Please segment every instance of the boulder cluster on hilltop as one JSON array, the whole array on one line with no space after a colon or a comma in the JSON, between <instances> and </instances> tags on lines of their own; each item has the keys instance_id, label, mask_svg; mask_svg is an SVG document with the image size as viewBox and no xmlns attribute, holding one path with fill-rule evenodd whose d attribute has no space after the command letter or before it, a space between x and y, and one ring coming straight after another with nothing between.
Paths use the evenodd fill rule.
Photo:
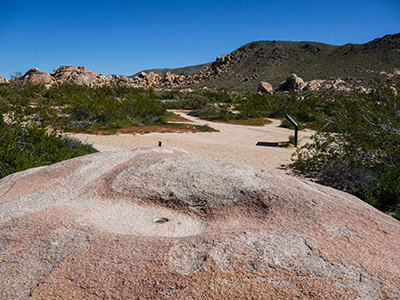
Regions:
<instances>
[{"instance_id":1,"label":"boulder cluster on hilltop","mask_svg":"<svg viewBox=\"0 0 400 300\"><path fill-rule=\"evenodd\" d=\"M41 71L37 68L33 68L27 71L22 77L23 83L38 84L43 84L48 86L52 84L57 82L62 83L67 83L83 85L91 86L107 84L111 83L115 80L113 76L105 76L101 74L87 70L85 66L81 66L77 67L73 65L61 65L59 68L54 70L54 73L49 74ZM118 80L122 81L121 76L119 76Z\"/></svg>"},{"instance_id":2,"label":"boulder cluster on hilltop","mask_svg":"<svg viewBox=\"0 0 400 300\"><path fill-rule=\"evenodd\" d=\"M5 78L3 78L0 74L0 83L8 83L9 81Z\"/></svg>"},{"instance_id":3,"label":"boulder cluster on hilltop","mask_svg":"<svg viewBox=\"0 0 400 300\"><path fill-rule=\"evenodd\" d=\"M230 54L218 57L216 61L210 65L203 68L199 73L192 75L179 75L169 72L162 76L152 71L148 72L140 72L139 74L129 77L118 75L111 75L105 76L102 74L90 71L85 66L63 65L56 69L51 74L41 71L37 68L31 68L21 77L24 83L37 84L41 84L49 86L55 83L67 83L90 86L109 84L122 84L137 87L147 87L151 81L155 86L166 87L174 87L191 85L200 83L216 76L223 74L229 65L235 58L234 52ZM304 91L327 90L331 89L341 91L353 91L363 93L369 93L373 91L357 84L357 82L352 82L351 78L345 81L339 78L333 78L328 80L316 79L306 82L300 77L295 74L290 74L275 90L269 82L261 81L258 86L257 92L260 94L272 94L276 91L287 91L291 90L298 91ZM394 73L385 74L389 77L400 75L400 71L396 68ZM7 83L10 81L0 76L0 83ZM255 80L258 76L255 74L251 80ZM397 94L397 90L393 87L393 93Z\"/></svg>"},{"instance_id":4,"label":"boulder cluster on hilltop","mask_svg":"<svg viewBox=\"0 0 400 300\"><path fill-rule=\"evenodd\" d=\"M62 83L68 83L91 86L115 83L129 85L135 87L144 87L149 85L150 81L154 84L163 87L172 87L196 84L222 74L235 56L235 52L218 58L211 65L207 66L194 75L180 75L169 72L162 76L152 71L148 72L141 72L133 76L129 77L118 75L111 75L105 76L102 74L90 71L84 66L62 65L51 74L41 71L37 68L33 68L27 71L22 77L24 83L39 84L50 85L57 82ZM0 77L0 84L2 79Z\"/></svg>"},{"instance_id":5,"label":"boulder cluster on hilltop","mask_svg":"<svg viewBox=\"0 0 400 300\"><path fill-rule=\"evenodd\" d=\"M90 86L109 84L115 83L129 85L135 87L143 87L148 86L150 82L158 86L165 87L173 87L190 85L199 83L219 74L222 74L232 60L232 55L225 55L216 59L216 62L206 67L197 74L193 75L177 75L168 71L163 77L156 73L151 71L148 73L142 72L132 77L128 77L119 75L111 75L105 76L102 74L90 71L85 66L63 65L56 69L51 74L41 71L37 68L32 68L25 73L22 77L23 83L38 84L42 84L49 86L55 83L67 83ZM316 79L306 82L300 77L295 74L290 74L285 81L280 84L276 91L287 91L292 90L299 91L327 89L344 90L342 91L370 92L362 86L350 87L346 81L339 79L324 80ZM272 94L274 90L271 84L262 80L258 87L258 93L263 94ZM0 83L5 83L10 82L5 78L0 77Z\"/></svg>"},{"instance_id":6,"label":"boulder cluster on hilltop","mask_svg":"<svg viewBox=\"0 0 400 300\"><path fill-rule=\"evenodd\" d=\"M111 75L105 76L102 74L90 71L85 66L61 65L59 68L54 70L54 73L49 74L41 71L37 68L33 68L27 71L22 77L23 83L38 84L43 84L48 86L54 83L67 83L90 86L109 84L113 83L129 85L135 87L143 87L149 85L150 81L154 84L162 86L177 86L188 82L191 76L178 75L168 72L162 78L159 74L152 72L147 73L142 72L132 77L128 77L119 75ZM2 79L0 78L0 84ZM3 79L7 82L7 79Z\"/></svg>"}]
</instances>

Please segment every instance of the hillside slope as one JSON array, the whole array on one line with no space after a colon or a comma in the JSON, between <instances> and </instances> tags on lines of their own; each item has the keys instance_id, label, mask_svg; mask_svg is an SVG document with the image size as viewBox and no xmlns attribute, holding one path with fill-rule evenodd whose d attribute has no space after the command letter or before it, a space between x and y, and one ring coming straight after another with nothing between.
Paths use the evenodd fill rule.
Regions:
<instances>
[{"instance_id":1,"label":"hillside slope","mask_svg":"<svg viewBox=\"0 0 400 300\"><path fill-rule=\"evenodd\" d=\"M380 72L390 72L400 67L400 34L388 35L365 44L348 44L341 46L337 46L313 42L264 41L254 42L245 45L227 55L225 59L214 62L210 68L218 68L224 70L201 82L205 85L217 85L229 88L242 87L254 89L261 80L270 82L275 88L291 73L295 73L307 81L318 79L341 78L345 80L358 81L367 86L369 81L380 76Z\"/></svg>"},{"instance_id":2,"label":"hillside slope","mask_svg":"<svg viewBox=\"0 0 400 300\"><path fill-rule=\"evenodd\" d=\"M179 75L186 75L179 85L189 85L219 87L223 87L231 89L238 89L255 90L260 81L269 81L275 89L290 73L295 73L306 81L310 81L314 79L325 79L340 78L352 86L358 85L369 86L370 82L376 78L386 79L389 73L400 68L400 33L385 36L364 44L349 44L338 46L315 42L267 41L252 42L241 47L227 55L223 55L211 63L176 69L158 69L148 70L163 76L168 72ZM395 80L400 80L398 75Z\"/></svg>"}]
</instances>

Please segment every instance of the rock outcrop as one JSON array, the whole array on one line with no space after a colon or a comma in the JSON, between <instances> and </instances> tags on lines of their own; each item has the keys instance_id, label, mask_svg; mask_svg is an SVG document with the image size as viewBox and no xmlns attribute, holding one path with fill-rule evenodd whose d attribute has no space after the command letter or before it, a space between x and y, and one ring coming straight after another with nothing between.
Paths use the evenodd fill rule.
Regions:
<instances>
[{"instance_id":1,"label":"rock outcrop","mask_svg":"<svg viewBox=\"0 0 400 300\"><path fill-rule=\"evenodd\" d=\"M9 82L8 79L4 78L0 75L0 84L3 83L8 83Z\"/></svg>"},{"instance_id":2,"label":"rock outcrop","mask_svg":"<svg viewBox=\"0 0 400 300\"><path fill-rule=\"evenodd\" d=\"M150 78L154 80L154 82L158 82L161 77L157 74L146 75L146 80L136 80L126 77L127 76L113 75L105 76L102 74L90 71L85 66L61 65L60 67L54 70L54 73L50 74L43 72L36 68L32 68L22 76L23 83L39 84L43 84L48 86L54 83L68 83L80 85L93 86L116 83L117 84L124 84L137 87L140 86L145 86Z\"/></svg>"},{"instance_id":3,"label":"rock outcrop","mask_svg":"<svg viewBox=\"0 0 400 300\"><path fill-rule=\"evenodd\" d=\"M306 85L302 78L299 77L295 74L290 74L285 81L280 84L278 90L283 91L296 90L301 91Z\"/></svg>"},{"instance_id":4,"label":"rock outcrop","mask_svg":"<svg viewBox=\"0 0 400 300\"><path fill-rule=\"evenodd\" d=\"M273 94L273 88L271 84L267 82L260 82L257 92L262 95L269 94Z\"/></svg>"},{"instance_id":5,"label":"rock outcrop","mask_svg":"<svg viewBox=\"0 0 400 300\"><path fill-rule=\"evenodd\" d=\"M322 87L323 82L324 81L320 80L314 79L316 80L311 80L311 81L306 83L306 86L302 89L305 90L309 90L313 91L318 90Z\"/></svg>"},{"instance_id":6,"label":"rock outcrop","mask_svg":"<svg viewBox=\"0 0 400 300\"><path fill-rule=\"evenodd\" d=\"M91 86L98 85L102 85L110 82L109 78L101 74L87 70L85 66L81 66L77 67L72 65L62 65L57 69L55 69L53 74L51 74L52 76L57 82L68 83Z\"/></svg>"},{"instance_id":7,"label":"rock outcrop","mask_svg":"<svg viewBox=\"0 0 400 300\"><path fill-rule=\"evenodd\" d=\"M37 68L32 68L26 72L23 76L23 80L24 84L31 83L29 84L37 85L39 84L50 85L55 82L55 79L47 73L41 71Z\"/></svg>"},{"instance_id":8,"label":"rock outcrop","mask_svg":"<svg viewBox=\"0 0 400 300\"><path fill-rule=\"evenodd\" d=\"M107 299L153 299L160 298L183 299L284 299L305 298L322 299L400 299L400 222L374 209L354 196L323 186L283 175L266 172L231 163L200 157L178 149L158 147L118 152L103 152L13 174L0 180L0 299Z\"/></svg>"},{"instance_id":9,"label":"rock outcrop","mask_svg":"<svg viewBox=\"0 0 400 300\"><path fill-rule=\"evenodd\" d=\"M150 80L155 86L162 87L171 87L188 86L200 83L219 76L225 72L231 64L237 63L237 58L234 52L230 54L220 57L212 64L207 66L198 73L194 75L179 75L168 72L162 77L158 74L152 71L148 73L143 72L131 77L116 75L105 76L102 74L90 71L84 66L62 65L51 74L43 72L36 68L31 69L21 77L24 83L39 84L43 84L48 86L54 83L68 83L82 85L92 86L108 84L118 84L127 85L135 87L148 87ZM295 74L291 74L286 80L279 85L278 91L296 90L297 91L306 90L316 91L314 90L331 89L344 91L369 92L371 91L360 86L350 87L346 82L340 79L322 80L316 79L309 82L305 82ZM272 86L267 82L260 82L257 92L264 94L269 94L273 93ZM236 78L243 82L256 80L259 77L257 73L244 78L238 75ZM9 81L6 79L0 78L0 83Z\"/></svg>"}]
</instances>

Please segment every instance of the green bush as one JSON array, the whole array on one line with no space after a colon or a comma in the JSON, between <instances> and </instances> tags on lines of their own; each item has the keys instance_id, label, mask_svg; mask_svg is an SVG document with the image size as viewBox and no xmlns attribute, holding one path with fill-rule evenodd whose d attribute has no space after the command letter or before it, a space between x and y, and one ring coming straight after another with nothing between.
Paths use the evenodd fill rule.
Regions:
<instances>
[{"instance_id":1,"label":"green bush","mask_svg":"<svg viewBox=\"0 0 400 300\"><path fill-rule=\"evenodd\" d=\"M312 176L319 176L322 183L351 192L359 196L379 209L399 211L400 199L400 97L394 95L390 89L384 86L378 86L374 93L368 94L357 94L335 95L333 99L334 107L324 130L317 133L312 137L313 142L300 147L295 153L292 167L304 174ZM374 174L374 180L367 174ZM341 173L344 178L339 179ZM328 180L329 176L333 177Z\"/></svg>"},{"instance_id":2,"label":"green bush","mask_svg":"<svg viewBox=\"0 0 400 300\"><path fill-rule=\"evenodd\" d=\"M0 178L15 172L21 171L26 169L54 163L64 160L83 155L96 152L92 146L84 144L73 138L63 136L54 132L49 132L45 129L33 124L21 124L15 123L9 124L0 119Z\"/></svg>"},{"instance_id":3,"label":"green bush","mask_svg":"<svg viewBox=\"0 0 400 300\"><path fill-rule=\"evenodd\" d=\"M208 98L201 95L194 94L188 101L188 105L192 108L195 109L199 109L204 107L209 103L209 99Z\"/></svg>"},{"instance_id":4,"label":"green bush","mask_svg":"<svg viewBox=\"0 0 400 300\"><path fill-rule=\"evenodd\" d=\"M159 119L166 114L166 106L164 102L157 100L154 91L117 85L113 86L90 87L64 84L62 85L54 85L45 93L42 102L43 105L52 106L58 106L58 114L49 119L48 123L56 127L64 130L81 131L96 129L116 129L131 124L147 124L155 119Z\"/></svg>"}]
</instances>

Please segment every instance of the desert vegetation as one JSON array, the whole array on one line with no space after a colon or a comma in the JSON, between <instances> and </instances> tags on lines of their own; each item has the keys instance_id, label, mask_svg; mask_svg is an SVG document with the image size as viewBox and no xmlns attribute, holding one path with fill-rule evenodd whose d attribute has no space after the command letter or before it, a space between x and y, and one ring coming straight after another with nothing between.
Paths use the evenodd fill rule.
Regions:
<instances>
[{"instance_id":1,"label":"desert vegetation","mask_svg":"<svg viewBox=\"0 0 400 300\"><path fill-rule=\"evenodd\" d=\"M315 129L317 133L312 137L313 143L304 145L294 153L292 167L295 171L314 178L321 183L352 193L378 208L400 216L400 100L393 88L400 90L400 85L392 82L374 82L375 89L370 93L361 93L332 90L275 93L271 95L261 95L248 92L232 92L221 89L212 90L204 89L195 91L178 89L158 90L115 85L89 87L69 84L56 84L47 89L41 85L26 85L15 79L11 83L0 85L0 108L1 114L0 145L0 177L17 171L63 160L96 151L90 146L65 136L63 132L93 132L97 133L138 132L137 128L147 131L160 126L171 128L190 125L174 123L174 116L167 109L189 109L192 115L209 120L259 126L267 123L269 118L280 118L284 127L290 126L284 117L288 113L303 127ZM185 128L196 131L213 131L209 126L203 128Z\"/></svg>"},{"instance_id":2,"label":"desert vegetation","mask_svg":"<svg viewBox=\"0 0 400 300\"><path fill-rule=\"evenodd\" d=\"M220 90L220 98L214 93L203 93L194 97L196 105L192 105L192 115L209 120L254 125L262 125L265 118L281 118L283 127L291 127L284 117L289 114L300 123L301 128L311 128L317 130L312 143L304 145L294 153L292 169L304 176L312 177L321 183L354 194L379 209L391 212L395 217L400 218L400 99L395 90L400 90L400 85L392 82L375 82L371 83L374 87L371 93L362 93L339 91L334 90L278 93L271 95L262 95L251 93L229 93Z\"/></svg>"},{"instance_id":3,"label":"desert vegetation","mask_svg":"<svg viewBox=\"0 0 400 300\"><path fill-rule=\"evenodd\" d=\"M43 126L40 109L31 107L30 102L32 97L42 90L41 87L25 86L11 84L7 85L0 85L0 110L1 114L0 123L0 178L15 172L21 171L30 168L49 164L90 153L97 152L91 145L84 144L77 140L61 134L55 130L50 129Z\"/></svg>"},{"instance_id":4,"label":"desert vegetation","mask_svg":"<svg viewBox=\"0 0 400 300\"><path fill-rule=\"evenodd\" d=\"M172 117L166 108L173 107L195 107L198 95L187 95L179 91L172 90L160 92L152 89L136 88L119 85L97 86L92 87L70 84L55 84L48 88L43 85L37 85L25 84L17 77L8 84L0 84L0 110L1 114L0 123L0 177L29 168L45 165L96 151L92 146L83 144L77 140L66 136L65 132L82 132L112 134L123 128L127 133L145 133L161 127L167 127L166 131L215 131L210 126L179 124L167 121Z\"/></svg>"},{"instance_id":5,"label":"desert vegetation","mask_svg":"<svg viewBox=\"0 0 400 300\"><path fill-rule=\"evenodd\" d=\"M313 137L313 143L304 146L297 150L294 157L293 168L304 174L316 177L319 182L354 194L376 207L386 211L392 211L396 217L400 219L400 98L386 85L378 85L372 94L357 94L335 95L331 100L333 106L330 115L326 115L324 125Z\"/></svg>"}]
</instances>

